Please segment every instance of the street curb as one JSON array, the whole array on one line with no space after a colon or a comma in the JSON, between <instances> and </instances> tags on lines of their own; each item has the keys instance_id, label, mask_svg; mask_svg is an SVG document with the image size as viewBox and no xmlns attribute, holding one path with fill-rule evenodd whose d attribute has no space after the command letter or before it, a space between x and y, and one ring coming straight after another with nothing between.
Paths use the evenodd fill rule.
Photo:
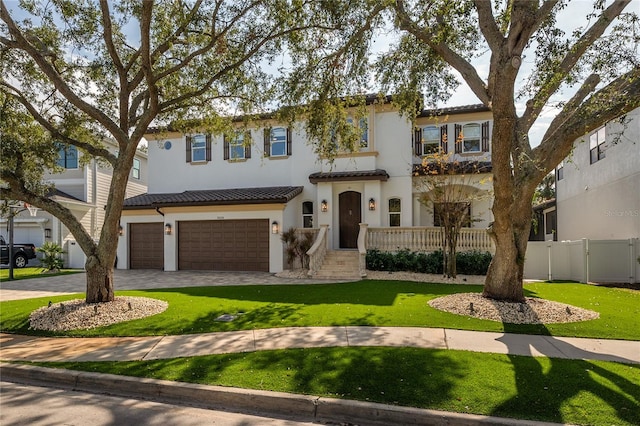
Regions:
<instances>
[{"instance_id":1,"label":"street curb","mask_svg":"<svg viewBox=\"0 0 640 426\"><path fill-rule=\"evenodd\" d=\"M149 400L204 408L288 418L295 418L302 421L325 422L345 422L354 424L381 425L436 425L459 426L491 425L502 426L549 426L557 424L549 423L457 413L356 401L286 393L194 384L179 382L59 369L48 368L22 364L0 363L0 380L17 383L56 387L78 391Z\"/></svg>"}]
</instances>

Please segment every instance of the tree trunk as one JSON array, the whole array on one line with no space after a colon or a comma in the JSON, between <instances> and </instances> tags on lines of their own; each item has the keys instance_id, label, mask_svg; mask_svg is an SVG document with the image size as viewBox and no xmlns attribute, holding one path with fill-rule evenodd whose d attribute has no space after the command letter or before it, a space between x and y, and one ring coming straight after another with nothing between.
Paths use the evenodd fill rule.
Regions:
<instances>
[{"instance_id":1,"label":"tree trunk","mask_svg":"<svg viewBox=\"0 0 640 426\"><path fill-rule=\"evenodd\" d=\"M514 198L518 201L513 204L513 208L506 211L501 212L494 209L494 215L501 216L501 221L506 221L508 226L498 227L493 227L490 232L496 247L496 252L490 265L485 282L483 296L494 299L517 302L524 302L523 284L525 255L531 226L532 213L531 198L528 194L517 193Z\"/></svg>"},{"instance_id":2,"label":"tree trunk","mask_svg":"<svg viewBox=\"0 0 640 426\"><path fill-rule=\"evenodd\" d=\"M87 261L85 266L86 270L87 287L86 290L86 303L95 303L110 302L114 300L113 264L103 265L97 256L90 256Z\"/></svg>"}]
</instances>

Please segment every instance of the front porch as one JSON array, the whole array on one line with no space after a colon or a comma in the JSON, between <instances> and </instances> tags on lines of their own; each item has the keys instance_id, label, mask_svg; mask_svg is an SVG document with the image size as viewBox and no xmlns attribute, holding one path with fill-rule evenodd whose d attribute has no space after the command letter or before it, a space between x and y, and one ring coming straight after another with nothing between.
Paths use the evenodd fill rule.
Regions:
<instances>
[{"instance_id":1,"label":"front porch","mask_svg":"<svg viewBox=\"0 0 640 426\"><path fill-rule=\"evenodd\" d=\"M367 250L375 249L388 252L395 252L406 249L413 252L430 252L442 249L442 228L438 227L371 227L361 222L357 243L357 251L353 251L354 256L340 255L344 260L340 273L345 274L345 278L366 277L366 256ZM335 250L330 250L328 244L328 225L322 225L317 233L314 244L307 253L309 257L309 276L330 276L336 278L335 274L326 275L330 272L325 270L326 258L336 258ZM474 228L463 228L460 232L457 245L457 252L476 251L495 253L495 247L486 229ZM352 259L350 263L346 264L348 258Z\"/></svg>"}]
</instances>

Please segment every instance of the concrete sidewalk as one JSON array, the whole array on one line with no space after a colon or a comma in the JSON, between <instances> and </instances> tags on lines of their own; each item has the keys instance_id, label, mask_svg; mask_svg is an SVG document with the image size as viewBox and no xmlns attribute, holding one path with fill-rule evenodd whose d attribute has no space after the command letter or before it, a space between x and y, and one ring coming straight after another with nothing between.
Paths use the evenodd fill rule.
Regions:
<instances>
[{"instance_id":1,"label":"concrete sidewalk","mask_svg":"<svg viewBox=\"0 0 640 426\"><path fill-rule=\"evenodd\" d=\"M267 329L170 336L91 338L47 338L6 334L0 334L0 359L7 361L120 361L166 359L179 357L293 348L377 346L465 350L479 352L571 359L600 360L640 364L640 341L593 339L469 331L435 328L347 326L343 327L307 327Z\"/></svg>"}]
</instances>

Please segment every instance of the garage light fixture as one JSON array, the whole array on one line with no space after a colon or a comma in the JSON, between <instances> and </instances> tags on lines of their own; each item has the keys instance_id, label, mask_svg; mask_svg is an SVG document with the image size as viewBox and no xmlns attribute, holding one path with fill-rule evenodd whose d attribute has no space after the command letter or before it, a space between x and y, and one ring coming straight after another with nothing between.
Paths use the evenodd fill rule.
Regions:
<instances>
[{"instance_id":1,"label":"garage light fixture","mask_svg":"<svg viewBox=\"0 0 640 426\"><path fill-rule=\"evenodd\" d=\"M123 236L124 234L124 228L121 226L120 225L118 229L119 235L119 236Z\"/></svg>"},{"instance_id":2,"label":"garage light fixture","mask_svg":"<svg viewBox=\"0 0 640 426\"><path fill-rule=\"evenodd\" d=\"M273 221L271 225L272 227L271 229L273 234L278 234L279 232L279 225L277 221Z\"/></svg>"},{"instance_id":3,"label":"garage light fixture","mask_svg":"<svg viewBox=\"0 0 640 426\"><path fill-rule=\"evenodd\" d=\"M52 236L52 230L49 228L45 228L44 230L44 234L45 238L51 238Z\"/></svg>"},{"instance_id":4,"label":"garage light fixture","mask_svg":"<svg viewBox=\"0 0 640 426\"><path fill-rule=\"evenodd\" d=\"M171 224L167 223L166 225L165 223L165 235L171 235L172 233L172 228Z\"/></svg>"},{"instance_id":5,"label":"garage light fixture","mask_svg":"<svg viewBox=\"0 0 640 426\"><path fill-rule=\"evenodd\" d=\"M328 204L327 200L322 200L321 203L321 211L323 212L327 212L328 210Z\"/></svg>"},{"instance_id":6,"label":"garage light fixture","mask_svg":"<svg viewBox=\"0 0 640 426\"><path fill-rule=\"evenodd\" d=\"M370 198L369 203L369 210L371 211L375 211L376 207L375 199L374 198Z\"/></svg>"}]
</instances>

